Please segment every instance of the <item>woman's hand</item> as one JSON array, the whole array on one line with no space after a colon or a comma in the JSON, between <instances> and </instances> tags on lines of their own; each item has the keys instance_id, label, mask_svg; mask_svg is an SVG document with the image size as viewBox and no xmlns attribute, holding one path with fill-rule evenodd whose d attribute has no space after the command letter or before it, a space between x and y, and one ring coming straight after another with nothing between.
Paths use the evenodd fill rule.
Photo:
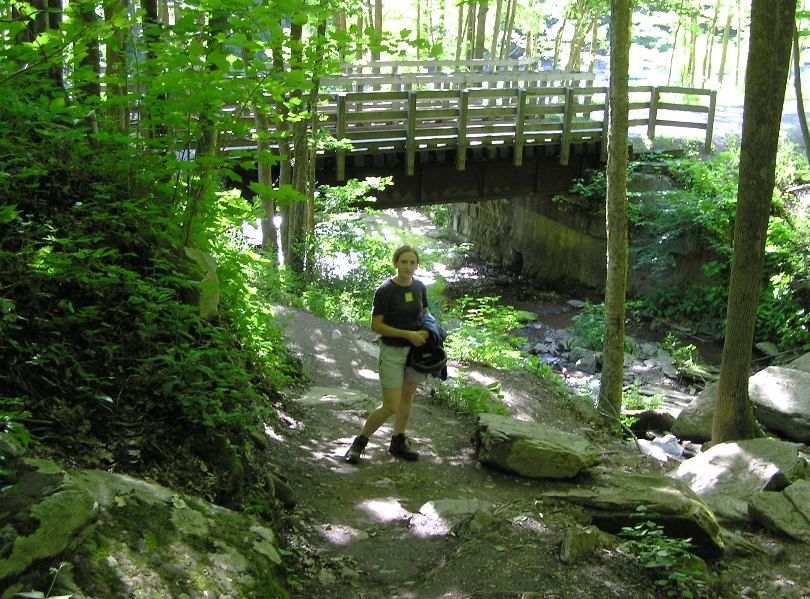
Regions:
<instances>
[{"instance_id":1,"label":"woman's hand","mask_svg":"<svg viewBox=\"0 0 810 599\"><path fill-rule=\"evenodd\" d=\"M427 340L429 335L428 331L424 330L415 331L409 332L408 340L414 347L419 347L425 344Z\"/></svg>"}]
</instances>

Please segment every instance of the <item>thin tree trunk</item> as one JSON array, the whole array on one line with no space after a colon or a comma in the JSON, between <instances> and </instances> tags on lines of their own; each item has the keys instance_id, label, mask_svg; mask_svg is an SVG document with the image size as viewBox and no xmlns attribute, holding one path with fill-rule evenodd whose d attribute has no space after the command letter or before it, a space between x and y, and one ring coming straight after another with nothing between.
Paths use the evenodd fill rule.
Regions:
<instances>
[{"instance_id":1,"label":"thin tree trunk","mask_svg":"<svg viewBox=\"0 0 810 599\"><path fill-rule=\"evenodd\" d=\"M798 27L794 27L793 40L793 69L794 87L797 105L797 112L800 124L801 131L808 163L810 163L810 131L808 124L803 102L803 98L801 76L800 44Z\"/></svg>"},{"instance_id":2,"label":"thin tree trunk","mask_svg":"<svg viewBox=\"0 0 810 599\"><path fill-rule=\"evenodd\" d=\"M598 404L599 410L606 422L613 424L618 423L622 402L622 390L624 370L624 306L626 290L628 251L626 185L628 157L629 81L629 59L631 35L631 17L630 0L611 0L610 80L609 97L609 119L606 228L607 232L607 274L605 300L603 367Z\"/></svg>"},{"instance_id":3,"label":"thin tree trunk","mask_svg":"<svg viewBox=\"0 0 810 599\"><path fill-rule=\"evenodd\" d=\"M556 70L560 63L560 56L562 43L562 39L564 34L564 30L567 24L567 17L564 17L561 23L555 38L554 51L552 65L552 70Z\"/></svg>"},{"instance_id":4,"label":"thin tree trunk","mask_svg":"<svg viewBox=\"0 0 810 599\"><path fill-rule=\"evenodd\" d=\"M722 86L725 73L728 47L730 32L732 21L732 9L730 3L727 8L727 17L723 32L722 41L721 43L722 47L720 63L718 70L718 83Z\"/></svg>"},{"instance_id":5,"label":"thin tree trunk","mask_svg":"<svg viewBox=\"0 0 810 599\"><path fill-rule=\"evenodd\" d=\"M500 59L506 59L510 56L512 32L513 32L516 9L517 0L511 0L508 11L506 24L504 29L500 54Z\"/></svg>"},{"instance_id":6,"label":"thin tree trunk","mask_svg":"<svg viewBox=\"0 0 810 599\"><path fill-rule=\"evenodd\" d=\"M48 28L61 38L61 26L63 11L61 0L48 0L47 4L48 8ZM49 76L60 88L64 88L63 61L61 58L57 61L54 57L48 69Z\"/></svg>"},{"instance_id":7,"label":"thin tree trunk","mask_svg":"<svg viewBox=\"0 0 810 599\"><path fill-rule=\"evenodd\" d=\"M722 0L718 0L715 5L715 9L707 33L707 45L702 68L702 74L703 86L705 86L707 79L710 77L711 71L713 51L715 39L715 31L719 17L719 13L723 3Z\"/></svg>"},{"instance_id":8,"label":"thin tree trunk","mask_svg":"<svg viewBox=\"0 0 810 599\"><path fill-rule=\"evenodd\" d=\"M483 58L485 49L486 29L486 18L489 7L488 0L479 0L476 35L474 47L474 58L479 59Z\"/></svg>"},{"instance_id":9,"label":"thin tree trunk","mask_svg":"<svg viewBox=\"0 0 810 599\"><path fill-rule=\"evenodd\" d=\"M745 86L744 113L740 151L739 178L731 273L725 335L717 400L712 430L712 443L759 437L761 433L754 418L748 392L756 312L761 290L766 236L774 186L777 148L795 22L796 0L752 0L750 40Z\"/></svg>"},{"instance_id":10,"label":"thin tree trunk","mask_svg":"<svg viewBox=\"0 0 810 599\"><path fill-rule=\"evenodd\" d=\"M422 32L421 15L422 11L421 0L417 0L416 5L416 59L419 60L421 52L421 46Z\"/></svg>"},{"instance_id":11,"label":"thin tree trunk","mask_svg":"<svg viewBox=\"0 0 810 599\"><path fill-rule=\"evenodd\" d=\"M375 0L374 9L374 26L375 34L380 38L382 38L383 32L383 4L382 0ZM379 61L381 56L379 49L372 52L372 60Z\"/></svg>"},{"instance_id":12,"label":"thin tree trunk","mask_svg":"<svg viewBox=\"0 0 810 599\"><path fill-rule=\"evenodd\" d=\"M594 73L596 68L597 53L598 47L598 34L599 20L598 15L594 14L592 20L592 28L591 51L591 61L590 66L588 70L592 73Z\"/></svg>"},{"instance_id":13,"label":"thin tree trunk","mask_svg":"<svg viewBox=\"0 0 810 599\"><path fill-rule=\"evenodd\" d=\"M498 44L498 40L502 10L503 0L497 0L496 5L496 9L492 37L490 45L490 58L495 60Z\"/></svg>"},{"instance_id":14,"label":"thin tree trunk","mask_svg":"<svg viewBox=\"0 0 810 599\"><path fill-rule=\"evenodd\" d=\"M82 44L74 44L74 50L78 50L81 56L79 66L83 72L82 80L77 85L85 98L94 97L100 97L101 93L100 76L100 52L98 36L96 35L97 27L96 2L92 0L82 0L76 7L79 19L83 24L89 34L82 36Z\"/></svg>"},{"instance_id":15,"label":"thin tree trunk","mask_svg":"<svg viewBox=\"0 0 810 599\"><path fill-rule=\"evenodd\" d=\"M676 51L683 18L682 13L683 4L684 0L682 0L678 12L678 23L673 37L672 50L670 56L669 68L667 81L667 85L671 85L675 55Z\"/></svg>"},{"instance_id":16,"label":"thin tree trunk","mask_svg":"<svg viewBox=\"0 0 810 599\"><path fill-rule=\"evenodd\" d=\"M294 269L301 266L303 262L303 253L298 246L302 224L303 207L300 201L291 201L281 207L282 217L281 230L282 248L285 264ZM299 168L306 160L308 155L305 145L305 137L306 127L301 119L291 126L292 138L288 147L288 157L291 152L295 167L290 170L291 183L294 189L299 190L302 186L303 169ZM303 70L302 39L303 29L301 24L293 24L290 29L290 68L294 70ZM300 101L303 93L301 89L293 91L291 99Z\"/></svg>"},{"instance_id":17,"label":"thin tree trunk","mask_svg":"<svg viewBox=\"0 0 810 599\"><path fill-rule=\"evenodd\" d=\"M466 34L466 41L465 56L467 60L471 59L473 55L475 40L476 6L477 0L470 0L469 3L467 17L467 22L465 28Z\"/></svg>"},{"instance_id":18,"label":"thin tree trunk","mask_svg":"<svg viewBox=\"0 0 810 599\"><path fill-rule=\"evenodd\" d=\"M110 109L110 113L113 118L115 130L120 133L127 133L129 126L128 105L120 100L127 97L127 76L125 58L125 30L115 24L115 16L126 12L126 3L119 0L105 0L103 7L105 20L112 33L105 39L106 61L105 85L108 99L115 98L119 101L113 103Z\"/></svg>"},{"instance_id":19,"label":"thin tree trunk","mask_svg":"<svg viewBox=\"0 0 810 599\"><path fill-rule=\"evenodd\" d=\"M358 36L362 35L363 29L363 17L362 13L358 12L356 19L356 25L358 32ZM356 48L356 52L355 56L357 61L362 61L363 57L363 49L362 44L358 42Z\"/></svg>"},{"instance_id":20,"label":"thin tree trunk","mask_svg":"<svg viewBox=\"0 0 810 599\"><path fill-rule=\"evenodd\" d=\"M455 55L455 60L456 62L460 61L462 45L463 41L464 33L464 25L465 21L464 16L464 5L460 4L458 7L457 28L456 46Z\"/></svg>"}]
</instances>

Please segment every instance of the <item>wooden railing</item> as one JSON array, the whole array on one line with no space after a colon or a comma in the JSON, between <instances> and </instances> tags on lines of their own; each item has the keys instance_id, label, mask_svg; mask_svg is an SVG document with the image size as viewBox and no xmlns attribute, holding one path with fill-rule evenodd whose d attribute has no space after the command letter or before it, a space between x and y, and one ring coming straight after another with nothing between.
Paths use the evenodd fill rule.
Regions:
<instances>
[{"instance_id":1,"label":"wooden railing","mask_svg":"<svg viewBox=\"0 0 810 599\"><path fill-rule=\"evenodd\" d=\"M575 86L592 85L595 75L590 72L568 71L549 71L517 70L506 72L499 71L481 72L462 71L442 73L438 72L415 72L342 75L338 77L325 77L321 79L321 88L340 91L409 91L413 89L428 90L478 88L528 88L567 85Z\"/></svg>"},{"instance_id":2,"label":"wooden railing","mask_svg":"<svg viewBox=\"0 0 810 599\"><path fill-rule=\"evenodd\" d=\"M556 147L553 151L562 165L568 164L572 150L577 144L599 144L602 159L606 161L608 86L588 84L593 73L521 71L517 73L464 73L436 76L430 81L404 78L423 76L417 73L402 75L372 75L379 86L384 78L400 77L388 91L352 91L324 92L319 110L326 132L344 143L320 153L335 153L337 180L345 180L347 155L402 153L405 157L407 174L414 174L417 152L454 150L457 170L466 170L467 148L510 147L515 166L522 165L525 148L539 146ZM630 86L629 123L630 128L646 127L646 135L652 140L661 126L704 130L704 149L710 152L716 103L716 92L699 88ZM255 147L255 141L242 139L227 144L231 149Z\"/></svg>"},{"instance_id":3,"label":"wooden railing","mask_svg":"<svg viewBox=\"0 0 810 599\"><path fill-rule=\"evenodd\" d=\"M401 73L447 73L468 71L473 72L493 72L536 71L541 70L541 58L522 58L520 59L474 59L457 61L451 60L410 60L388 61L372 61L365 63L346 63L341 65L341 72L347 76L353 76L378 73L396 74Z\"/></svg>"},{"instance_id":4,"label":"wooden railing","mask_svg":"<svg viewBox=\"0 0 810 599\"><path fill-rule=\"evenodd\" d=\"M414 174L417 152L433 150L455 149L457 170L465 170L467 148L502 146L511 146L515 166L521 166L525 147L531 146L558 146L560 164L567 165L574 144L600 144L602 158L606 160L608 90L606 86L576 87L506 88L339 93L328 96L322 109L325 116L324 127L338 140L351 143L351 149L336 148L337 180L345 180L346 156L352 154L404 153L407 174ZM647 137L654 138L658 126L705 129L705 150L710 151L717 92L693 88L638 86L630 88L630 127L647 126ZM660 117L670 113L699 115L700 121ZM701 100L700 104L686 103L689 95ZM680 102L673 101L674 96L680 97Z\"/></svg>"}]
</instances>

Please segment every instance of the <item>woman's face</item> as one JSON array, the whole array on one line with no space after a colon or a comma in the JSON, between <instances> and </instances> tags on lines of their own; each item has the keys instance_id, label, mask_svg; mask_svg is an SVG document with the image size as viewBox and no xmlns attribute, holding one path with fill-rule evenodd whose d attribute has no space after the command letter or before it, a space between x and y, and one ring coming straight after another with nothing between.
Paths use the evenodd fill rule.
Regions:
<instances>
[{"instance_id":1,"label":"woman's face","mask_svg":"<svg viewBox=\"0 0 810 599\"><path fill-rule=\"evenodd\" d=\"M397 269L398 275L403 278L411 278L417 269L418 267L418 258L414 252L406 251L401 254L394 264Z\"/></svg>"}]
</instances>

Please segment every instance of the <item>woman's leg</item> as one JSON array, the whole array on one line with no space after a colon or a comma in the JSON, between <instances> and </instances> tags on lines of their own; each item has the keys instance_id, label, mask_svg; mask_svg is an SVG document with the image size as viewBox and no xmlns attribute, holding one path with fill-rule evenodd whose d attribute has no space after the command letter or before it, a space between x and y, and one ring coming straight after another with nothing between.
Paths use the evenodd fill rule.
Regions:
<instances>
[{"instance_id":1,"label":"woman's leg","mask_svg":"<svg viewBox=\"0 0 810 599\"><path fill-rule=\"evenodd\" d=\"M394 425L393 434L396 435L404 433L408 423L412 408L412 401L414 393L419 384L408 381L404 381L400 391L398 403L396 409L396 415Z\"/></svg>"},{"instance_id":2,"label":"woman's leg","mask_svg":"<svg viewBox=\"0 0 810 599\"><path fill-rule=\"evenodd\" d=\"M378 429L392 414L397 413L398 418L399 410L398 408L401 403L401 397L403 393L404 386L410 384L405 382L402 388L382 389L383 402L382 405L375 409L368 417L365 423L361 435L369 439Z\"/></svg>"}]
</instances>

